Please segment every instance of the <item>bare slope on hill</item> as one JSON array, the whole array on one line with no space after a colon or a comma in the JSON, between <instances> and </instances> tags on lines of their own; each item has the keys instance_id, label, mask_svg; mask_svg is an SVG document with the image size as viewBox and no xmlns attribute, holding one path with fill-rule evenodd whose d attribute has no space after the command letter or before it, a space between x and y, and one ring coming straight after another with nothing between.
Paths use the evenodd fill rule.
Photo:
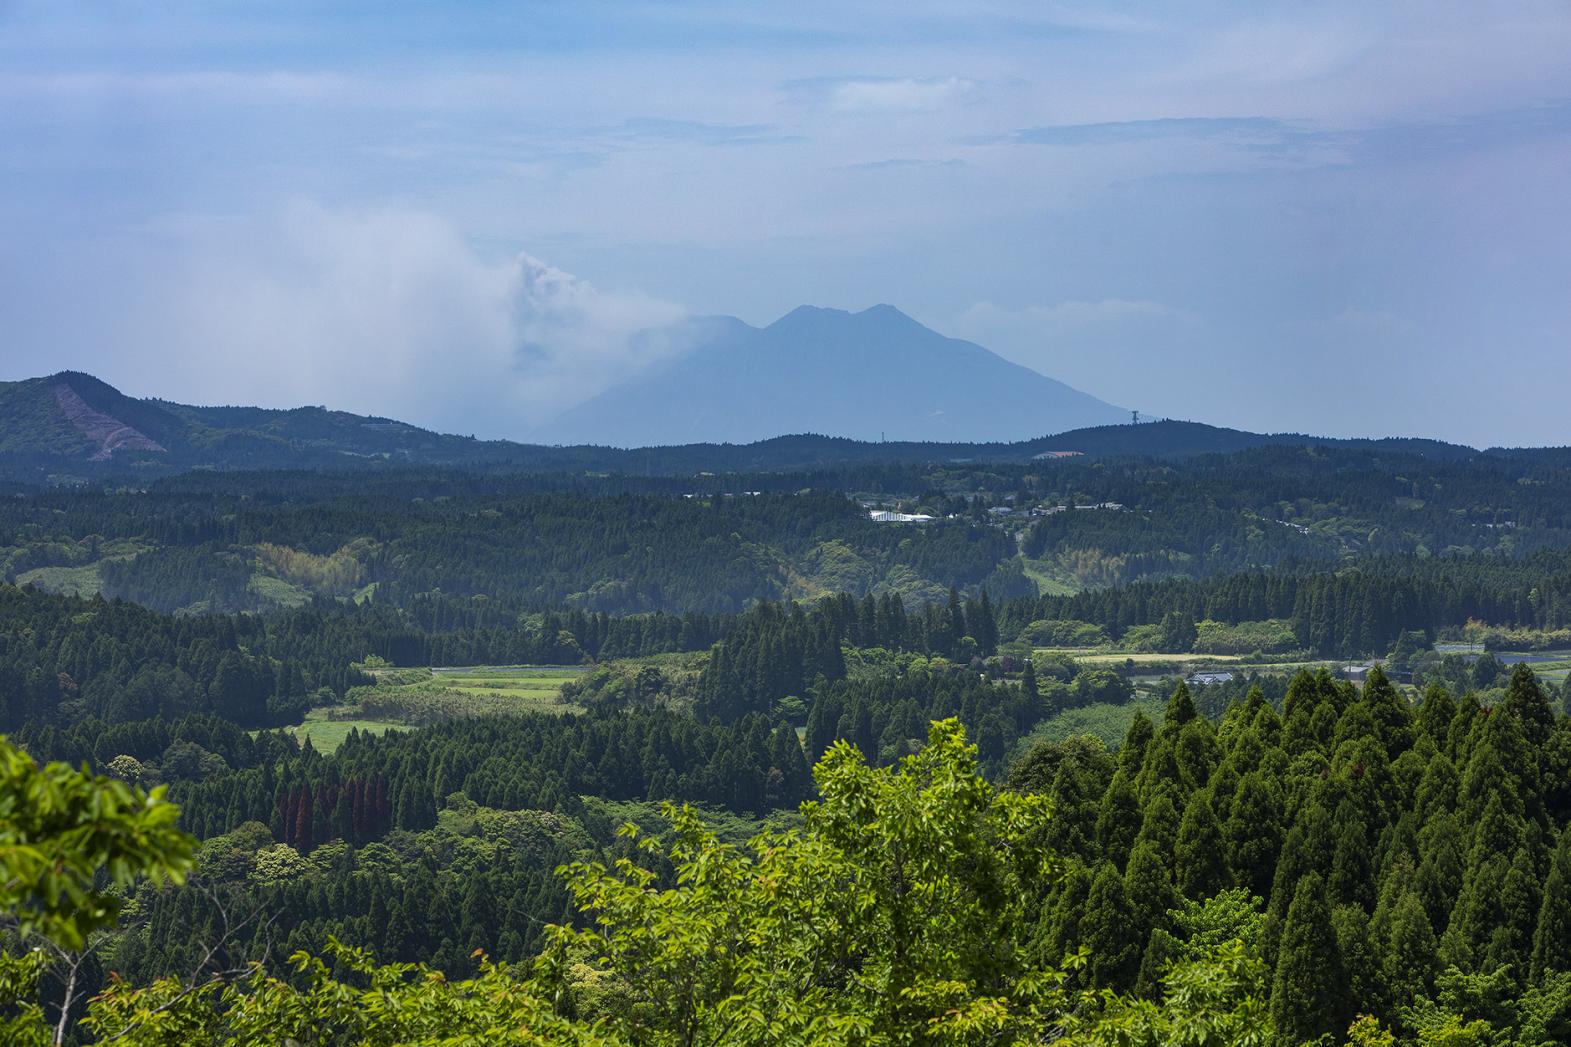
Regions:
<instances>
[{"instance_id":1,"label":"bare slope on hill","mask_svg":"<svg viewBox=\"0 0 1571 1047\"><path fill-rule=\"evenodd\" d=\"M64 380L55 382L54 391L56 400L68 421L90 440L98 445L98 449L89 456L91 461L105 461L121 450L134 450L165 452L166 448L128 424L94 409Z\"/></svg>"}]
</instances>

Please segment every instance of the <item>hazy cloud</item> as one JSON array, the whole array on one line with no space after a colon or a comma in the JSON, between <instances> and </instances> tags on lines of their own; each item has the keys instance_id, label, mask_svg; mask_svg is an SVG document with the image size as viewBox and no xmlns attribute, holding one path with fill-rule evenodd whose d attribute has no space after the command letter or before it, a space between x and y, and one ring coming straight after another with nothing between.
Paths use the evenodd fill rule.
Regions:
<instances>
[{"instance_id":1,"label":"hazy cloud","mask_svg":"<svg viewBox=\"0 0 1571 1047\"><path fill-rule=\"evenodd\" d=\"M784 86L788 97L803 103L821 105L836 112L851 113L925 110L977 100L981 86L974 80L956 76L937 77L830 77L791 81Z\"/></svg>"},{"instance_id":2,"label":"hazy cloud","mask_svg":"<svg viewBox=\"0 0 1571 1047\"><path fill-rule=\"evenodd\" d=\"M447 222L423 212L401 208L339 209L298 202L262 221L189 218L165 224L162 256L145 258L125 297L108 303L121 346L104 377L142 375L129 383L134 390L205 403L255 402L275 407L317 402L364 413L386 414L447 431L517 438L543 420L636 370L680 349L680 345L641 333L673 324L685 315L679 306L635 292L607 292L527 255L493 261L480 257ZM159 376L154 388L139 388L150 373Z\"/></svg>"},{"instance_id":3,"label":"hazy cloud","mask_svg":"<svg viewBox=\"0 0 1571 1047\"><path fill-rule=\"evenodd\" d=\"M1255 117L1214 117L1210 118L1164 118L1077 124L1050 125L1016 130L1007 139L1024 144L1065 146L1107 145L1176 137L1233 139L1277 137L1284 132L1284 124L1278 120Z\"/></svg>"}]
</instances>

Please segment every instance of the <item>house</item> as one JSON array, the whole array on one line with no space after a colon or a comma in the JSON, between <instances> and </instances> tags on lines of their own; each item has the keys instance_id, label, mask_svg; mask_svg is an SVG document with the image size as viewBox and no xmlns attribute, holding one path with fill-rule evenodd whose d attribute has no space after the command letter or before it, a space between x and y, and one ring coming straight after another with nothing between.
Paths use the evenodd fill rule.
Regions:
<instances>
[{"instance_id":1,"label":"house","mask_svg":"<svg viewBox=\"0 0 1571 1047\"><path fill-rule=\"evenodd\" d=\"M1200 685L1221 684L1231 682L1234 678L1234 674L1229 671L1212 671L1210 672L1196 672L1187 677L1186 682L1191 685Z\"/></svg>"}]
</instances>

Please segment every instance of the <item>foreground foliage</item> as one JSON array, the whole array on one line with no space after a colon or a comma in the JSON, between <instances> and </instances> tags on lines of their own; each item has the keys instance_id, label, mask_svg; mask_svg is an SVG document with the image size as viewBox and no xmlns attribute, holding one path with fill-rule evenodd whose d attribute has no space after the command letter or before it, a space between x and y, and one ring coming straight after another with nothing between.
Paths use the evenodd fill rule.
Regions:
<instances>
[{"instance_id":1,"label":"foreground foliage","mask_svg":"<svg viewBox=\"0 0 1571 1047\"><path fill-rule=\"evenodd\" d=\"M836 745L816 769L822 799L805 805L802 829L760 835L741 848L721 843L688 808L667 808L674 832L666 845L644 837L636 853L670 861L675 883L661 887L654 869L628 858L613 867L581 862L566 870L587 926L554 928L546 953L529 973L486 962L475 979L451 980L423 965L378 966L363 952L333 943L324 959L297 953L286 976L253 968L241 978L192 981L165 978L140 989L117 980L93 1002L83 1028L98 1038L140 1047L193 1043L430 1044L891 1044L1252 1042L1268 1024L1258 992L1262 975L1242 939L1230 938L1212 952L1174 962L1165 1006L1073 988L1083 955L1061 967L1038 961L1014 930L1026 921L1023 906L1053 878L1054 860L1043 842L1049 812L1043 798L997 791L976 773L976 754L955 720L933 724L926 749L891 768L871 769L849 745ZM126 868L170 876L188 860L190 841L170 838L167 851L125 851ZM70 809L89 821L126 787L76 775ZM40 778L74 775L56 766L42 770L8 747L17 772L6 779L8 803L29 794ZM23 1006L10 1029L14 1042L46 1042L39 1009ZM36 891L14 894L8 907L23 922L40 919ZM4 986L13 1004L27 998L27 972L12 963ZM89 907L61 911L58 926L98 919ZM151 800L160 825L174 816L170 806Z\"/></svg>"}]
</instances>

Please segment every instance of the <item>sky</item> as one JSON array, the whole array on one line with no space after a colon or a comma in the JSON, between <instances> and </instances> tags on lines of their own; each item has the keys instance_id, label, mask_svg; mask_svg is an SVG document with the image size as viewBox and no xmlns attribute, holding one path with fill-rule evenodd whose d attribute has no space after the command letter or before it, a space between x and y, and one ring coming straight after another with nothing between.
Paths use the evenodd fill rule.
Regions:
<instances>
[{"instance_id":1,"label":"sky","mask_svg":"<svg viewBox=\"0 0 1571 1047\"><path fill-rule=\"evenodd\" d=\"M859 310L881 302L1121 406L1258 431L1434 436L1479 445L1571 444L1571 2L1061 4L992 2L359 3L0 0L0 380L84 369L132 394L201 403L321 404L478 436L517 438L613 382L685 349L678 337L646 337L688 315L729 314L762 325L804 303Z\"/></svg>"}]
</instances>

